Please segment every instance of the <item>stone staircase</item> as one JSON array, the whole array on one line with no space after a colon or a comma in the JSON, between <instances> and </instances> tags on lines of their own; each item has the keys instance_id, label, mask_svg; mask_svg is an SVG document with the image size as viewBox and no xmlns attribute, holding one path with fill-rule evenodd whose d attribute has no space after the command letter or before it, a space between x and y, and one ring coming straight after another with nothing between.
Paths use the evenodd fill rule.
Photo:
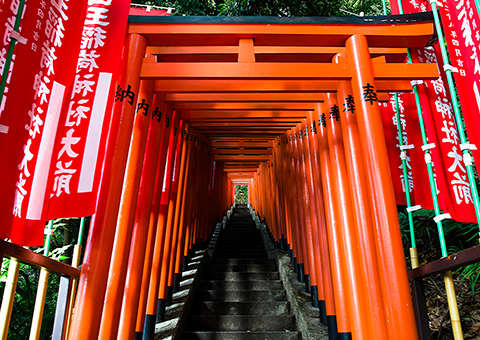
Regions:
<instances>
[{"instance_id":1,"label":"stone staircase","mask_svg":"<svg viewBox=\"0 0 480 340\"><path fill-rule=\"evenodd\" d=\"M285 291L274 260L267 258L262 238L246 206L239 206L234 211L219 239L216 252L206 268L195 297L182 339L214 340L241 340L246 339L257 340L300 340L300 334L296 331L295 316L291 314Z\"/></svg>"}]
</instances>

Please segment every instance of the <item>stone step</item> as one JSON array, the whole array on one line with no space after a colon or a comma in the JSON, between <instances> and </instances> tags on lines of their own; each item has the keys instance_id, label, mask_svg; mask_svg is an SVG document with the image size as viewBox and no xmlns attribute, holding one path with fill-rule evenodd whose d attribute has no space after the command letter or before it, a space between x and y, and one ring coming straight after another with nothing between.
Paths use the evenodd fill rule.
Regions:
<instances>
[{"instance_id":1,"label":"stone step","mask_svg":"<svg viewBox=\"0 0 480 340\"><path fill-rule=\"evenodd\" d=\"M220 250L217 254L218 257L223 258L229 258L233 257L240 258L259 258L263 257L266 258L266 253L264 250L260 251L239 251L235 252L230 250L226 250L222 251Z\"/></svg>"},{"instance_id":2,"label":"stone step","mask_svg":"<svg viewBox=\"0 0 480 340\"><path fill-rule=\"evenodd\" d=\"M225 249L229 249L238 251L249 250L262 250L264 249L264 245L263 241L253 242L249 239L244 239L246 240L225 241L221 242L219 248Z\"/></svg>"},{"instance_id":3,"label":"stone step","mask_svg":"<svg viewBox=\"0 0 480 340\"><path fill-rule=\"evenodd\" d=\"M228 331L221 332L199 331L193 331L191 332L185 332L182 339L187 340L299 340L300 338L299 333L295 331Z\"/></svg>"},{"instance_id":4,"label":"stone step","mask_svg":"<svg viewBox=\"0 0 480 340\"><path fill-rule=\"evenodd\" d=\"M252 243L257 242L263 242L263 241L260 237L260 235L256 235L251 233L247 234L245 233L241 233L243 234L233 235L224 235L222 239L223 242L232 242L232 243L236 242L241 239L242 240L247 240Z\"/></svg>"},{"instance_id":5,"label":"stone step","mask_svg":"<svg viewBox=\"0 0 480 340\"><path fill-rule=\"evenodd\" d=\"M230 265L245 264L275 264L275 259L255 258L246 259L244 258L216 258L211 260L210 264L226 264Z\"/></svg>"},{"instance_id":6,"label":"stone step","mask_svg":"<svg viewBox=\"0 0 480 340\"><path fill-rule=\"evenodd\" d=\"M279 290L283 289L283 286L281 280L268 280L246 281L233 281L213 280L208 281L201 281L198 289L213 290L228 290L226 291L235 290L246 290L259 291L268 289Z\"/></svg>"},{"instance_id":7,"label":"stone step","mask_svg":"<svg viewBox=\"0 0 480 340\"><path fill-rule=\"evenodd\" d=\"M259 233L254 233L248 232L250 233L232 234L226 234L222 236L222 241L235 242L238 240L247 240L251 242L258 242L262 241L260 237L261 237Z\"/></svg>"},{"instance_id":8,"label":"stone step","mask_svg":"<svg viewBox=\"0 0 480 340\"><path fill-rule=\"evenodd\" d=\"M235 237L224 239L221 241L221 245L224 246L232 246L240 248L246 247L250 248L257 247L263 247L263 240L255 240L253 236L239 237L235 236Z\"/></svg>"},{"instance_id":9,"label":"stone step","mask_svg":"<svg viewBox=\"0 0 480 340\"><path fill-rule=\"evenodd\" d=\"M205 280L221 280L234 281L257 280L279 280L279 272L250 273L238 273L232 272L228 273L220 272L210 272L205 274Z\"/></svg>"},{"instance_id":10,"label":"stone step","mask_svg":"<svg viewBox=\"0 0 480 340\"><path fill-rule=\"evenodd\" d=\"M267 258L264 244L261 234L252 218L248 209L237 209L233 213L225 228L219 236L214 258L207 264L191 307L191 314L186 323L187 330L183 334L182 339L213 340L300 340L300 334L296 331L295 316L291 315L290 305L286 298L286 293L280 280L278 270L275 261Z\"/></svg>"},{"instance_id":11,"label":"stone step","mask_svg":"<svg viewBox=\"0 0 480 340\"><path fill-rule=\"evenodd\" d=\"M215 264L207 267L208 272L243 272L247 273L260 272L268 272L277 271L277 267L275 265L263 264L249 264L229 265Z\"/></svg>"},{"instance_id":12,"label":"stone step","mask_svg":"<svg viewBox=\"0 0 480 340\"><path fill-rule=\"evenodd\" d=\"M253 291L247 290L230 291L208 290L203 290L196 293L196 301L211 301L234 302L259 301L277 301L286 299L286 294L284 290Z\"/></svg>"},{"instance_id":13,"label":"stone step","mask_svg":"<svg viewBox=\"0 0 480 340\"><path fill-rule=\"evenodd\" d=\"M220 258L230 258L232 257L249 259L252 258L257 258L262 257L267 258L265 252L261 253L262 252L252 253L223 253L219 252L216 256L217 256Z\"/></svg>"},{"instance_id":14,"label":"stone step","mask_svg":"<svg viewBox=\"0 0 480 340\"><path fill-rule=\"evenodd\" d=\"M295 319L293 315L283 316L278 316L262 315L262 317L253 317L242 315L197 315L189 317L187 324L187 330L206 331L278 331L295 330Z\"/></svg>"},{"instance_id":15,"label":"stone step","mask_svg":"<svg viewBox=\"0 0 480 340\"><path fill-rule=\"evenodd\" d=\"M255 247L245 246L235 246L223 245L223 244L217 248L219 249L217 250L232 254L231 258L232 257L236 257L233 255L236 253L244 254L245 253L252 253L252 254L256 253L260 253L265 251L263 244Z\"/></svg>"},{"instance_id":16,"label":"stone step","mask_svg":"<svg viewBox=\"0 0 480 340\"><path fill-rule=\"evenodd\" d=\"M241 233L247 230L258 232L258 230L254 222L248 223L228 223L226 227L223 235L225 235L231 233Z\"/></svg>"},{"instance_id":17,"label":"stone step","mask_svg":"<svg viewBox=\"0 0 480 340\"><path fill-rule=\"evenodd\" d=\"M198 314L207 315L288 315L290 312L290 307L288 301L270 301L248 302L221 302L203 301L201 302L196 302L192 303L191 312L193 314L200 315Z\"/></svg>"},{"instance_id":18,"label":"stone step","mask_svg":"<svg viewBox=\"0 0 480 340\"><path fill-rule=\"evenodd\" d=\"M219 248L222 249L229 249L237 251L241 251L250 250L250 251L257 250L263 250L264 248L264 243L262 242L255 242L253 243L248 240L242 241L238 240L234 242L220 242L219 244Z\"/></svg>"}]
</instances>

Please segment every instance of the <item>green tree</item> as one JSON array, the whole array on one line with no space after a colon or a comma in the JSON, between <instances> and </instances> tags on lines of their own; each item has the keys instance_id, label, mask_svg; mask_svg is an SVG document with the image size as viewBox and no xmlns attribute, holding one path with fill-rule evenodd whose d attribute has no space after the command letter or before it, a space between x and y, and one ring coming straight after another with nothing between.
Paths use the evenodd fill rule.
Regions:
<instances>
[{"instance_id":1,"label":"green tree","mask_svg":"<svg viewBox=\"0 0 480 340\"><path fill-rule=\"evenodd\" d=\"M29 335L40 271L28 265L21 264L19 274L8 335L8 340L27 339ZM70 264L74 244L77 244L77 236L79 231L80 219L74 218L54 219L52 236L50 244L50 258ZM58 275L52 273L49 277L40 337L41 340L47 340L51 338L55 314L60 278ZM4 257L2 264L0 275L0 303L2 301L10 260ZM90 222L90 218L86 218L86 230L82 236L83 244L86 242L88 226ZM30 250L43 254L45 248L43 247L31 247Z\"/></svg>"},{"instance_id":2,"label":"green tree","mask_svg":"<svg viewBox=\"0 0 480 340\"><path fill-rule=\"evenodd\" d=\"M247 204L248 202L248 185L235 185L235 203L238 204Z\"/></svg>"},{"instance_id":3,"label":"green tree","mask_svg":"<svg viewBox=\"0 0 480 340\"><path fill-rule=\"evenodd\" d=\"M135 0L134 3L176 8L172 15L205 16L278 16L282 17L301 16L349 16L354 14L359 15L362 13L366 15L383 15L383 9L382 0L272 0L178 0L172 1L150 0Z\"/></svg>"}]
</instances>

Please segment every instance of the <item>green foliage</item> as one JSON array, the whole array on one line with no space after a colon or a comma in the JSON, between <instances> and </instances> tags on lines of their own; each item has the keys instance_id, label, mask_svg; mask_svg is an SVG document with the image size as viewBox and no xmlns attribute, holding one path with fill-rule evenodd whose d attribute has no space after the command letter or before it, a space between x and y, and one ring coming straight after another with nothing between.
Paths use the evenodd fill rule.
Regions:
<instances>
[{"instance_id":1,"label":"green foliage","mask_svg":"<svg viewBox=\"0 0 480 340\"><path fill-rule=\"evenodd\" d=\"M29 336L37 289L40 271L27 265L22 264L19 271L19 275L8 336L7 340L27 339ZM80 223L80 219L76 218L69 219L60 219L54 220L52 229L53 231L51 239L49 256L55 260L64 262L70 264L72 255L73 245L77 243L77 237ZM50 274L45 303L40 339L45 340L50 339L52 333L60 280L59 276L55 274ZM0 275L0 298L3 298L3 293L10 263L9 259L3 259ZM29 249L43 255L44 251L44 246L39 247L33 247ZM87 232L85 231L83 237L82 244L85 244L86 236ZM87 218L86 225L88 226L90 218Z\"/></svg>"},{"instance_id":2,"label":"green foliage","mask_svg":"<svg viewBox=\"0 0 480 340\"><path fill-rule=\"evenodd\" d=\"M476 294L475 293L475 288L477 283L480 282L480 263L474 263L460 269L459 272L460 273L459 278L461 280L466 280L470 286L472 291L472 295Z\"/></svg>"},{"instance_id":3,"label":"green foliage","mask_svg":"<svg viewBox=\"0 0 480 340\"><path fill-rule=\"evenodd\" d=\"M440 244L437 226L433 219L435 215L434 211L422 209L412 213L414 222L415 234L420 263L427 263L441 258ZM479 232L477 223L463 223L452 220L443 220L443 226L448 253L449 255L477 245ZM457 270L460 280L467 280L473 292L476 284L480 279L480 263L476 263ZM407 250L410 246L410 235L407 215L404 211L399 211L399 219L401 227L404 247ZM406 250L406 257L410 257Z\"/></svg>"},{"instance_id":4,"label":"green foliage","mask_svg":"<svg viewBox=\"0 0 480 340\"><path fill-rule=\"evenodd\" d=\"M248 204L248 185L235 185L235 204Z\"/></svg>"},{"instance_id":5,"label":"green foliage","mask_svg":"<svg viewBox=\"0 0 480 340\"><path fill-rule=\"evenodd\" d=\"M346 11L359 15L363 13L366 15L383 15L383 9L382 0L315 0L202 0L178 0L172 1L150 0L135 0L134 3L176 8L172 15L203 16L278 16L282 17L301 16L351 16Z\"/></svg>"}]
</instances>

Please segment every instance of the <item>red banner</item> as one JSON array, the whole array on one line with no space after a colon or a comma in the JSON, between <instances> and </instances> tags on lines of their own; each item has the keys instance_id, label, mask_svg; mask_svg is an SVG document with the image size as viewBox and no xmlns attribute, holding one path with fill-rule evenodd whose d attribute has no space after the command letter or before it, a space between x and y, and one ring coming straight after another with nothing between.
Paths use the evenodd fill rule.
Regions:
<instances>
[{"instance_id":1,"label":"red banner","mask_svg":"<svg viewBox=\"0 0 480 340\"><path fill-rule=\"evenodd\" d=\"M53 162L53 186L48 213L48 219L64 217L85 216L93 214L95 210L97 192L104 155L106 140L115 91L115 82L117 78L128 18L129 6L129 1L89 0L87 11L82 33L80 52L76 66L76 74L69 104L67 110L66 118L60 122L59 133L55 155ZM119 94L129 100L128 89Z\"/></svg>"},{"instance_id":2,"label":"red banner","mask_svg":"<svg viewBox=\"0 0 480 340\"><path fill-rule=\"evenodd\" d=\"M451 215L456 220L462 222L476 222L472 198L461 150L456 123L450 97L443 79L446 79L438 45L433 49L415 50L413 54L414 62L438 63L441 75L438 80L426 82L418 86L429 143L434 143L436 147L432 151L432 156L435 169L437 186L440 208ZM475 86L480 70L477 53L480 36L477 29L478 15L469 1L458 0L441 0L438 7L443 19L443 23L452 61L458 68L455 74L462 106L469 109L464 111L465 119L467 126L474 128L479 122L478 106L476 102ZM431 9L429 2L424 0L403 1L403 8L405 13L423 12ZM398 6L392 1L392 13L398 13ZM472 143L476 140L478 132L471 133Z\"/></svg>"},{"instance_id":3,"label":"red banner","mask_svg":"<svg viewBox=\"0 0 480 340\"><path fill-rule=\"evenodd\" d=\"M169 10L157 9L153 8L150 6L146 6L143 8L136 8L132 7L129 11L129 15L139 15L158 16L170 16L171 9Z\"/></svg>"},{"instance_id":4,"label":"red banner","mask_svg":"<svg viewBox=\"0 0 480 340\"><path fill-rule=\"evenodd\" d=\"M445 35L451 63L457 89L458 96L463 109L463 113L470 142L480 147L480 131L476 127L480 125L480 18L473 0L439 0L437 3ZM431 6L427 0L410 0L403 2L404 13L410 13L423 12L431 10ZM398 6L396 1L391 1L392 13L398 13ZM474 158L478 159L478 152L474 150Z\"/></svg>"},{"instance_id":5,"label":"red banner","mask_svg":"<svg viewBox=\"0 0 480 340\"><path fill-rule=\"evenodd\" d=\"M421 149L422 141L415 101L413 93L406 93L399 95L398 99L400 112L400 121L402 129L402 143L406 148L406 158L408 185L411 197L411 205L420 205L423 209L433 209L433 204L430 189L428 185L428 175L424 160L423 153ZM379 103L389 159L390 169L391 170L397 204L406 205L406 187L404 178L402 161L400 157L400 147L398 133L395 101L393 95L388 103Z\"/></svg>"},{"instance_id":6,"label":"red banner","mask_svg":"<svg viewBox=\"0 0 480 340\"><path fill-rule=\"evenodd\" d=\"M1 32L1 36L2 40L0 42L0 77L3 73L10 44L10 37L13 31L19 6L19 0L12 0L0 3L0 23L2 23ZM15 62L15 56L14 54L10 65L3 97L0 107L0 133L8 133L8 126L1 124L1 117L5 107L6 100L9 90L11 79L11 75ZM21 25L19 28L19 33L21 33L22 27Z\"/></svg>"},{"instance_id":7,"label":"red banner","mask_svg":"<svg viewBox=\"0 0 480 340\"><path fill-rule=\"evenodd\" d=\"M451 214L452 218L460 222L477 222L465 166L463 160L459 137L451 102L443 81L445 75L441 71L441 77L439 79L422 83L418 87L428 141L436 145L431 151L435 171L438 194L441 209ZM413 50L412 54L414 62L438 63L440 71L444 68L442 62L436 58L439 52L432 48L427 48L422 50Z\"/></svg>"},{"instance_id":8,"label":"red banner","mask_svg":"<svg viewBox=\"0 0 480 340\"><path fill-rule=\"evenodd\" d=\"M439 7L441 15L451 62L454 72L455 82L457 87L457 91L463 110L463 116L465 121L470 143L476 144L480 148L480 132L477 128L480 124L480 19L474 1L454 0L439 0ZM478 160L478 152L474 151L474 157Z\"/></svg>"},{"instance_id":9,"label":"red banner","mask_svg":"<svg viewBox=\"0 0 480 340\"><path fill-rule=\"evenodd\" d=\"M403 14L409 14L422 12L431 11L431 6L428 0L401 0L403 9ZM398 0L390 0L391 12L393 14L400 14L399 6L398 4Z\"/></svg>"},{"instance_id":10,"label":"red banner","mask_svg":"<svg viewBox=\"0 0 480 340\"><path fill-rule=\"evenodd\" d=\"M384 102L379 104L385 138L387 149L392 180L394 187L395 197L397 205L406 205L405 188L406 190L405 182L402 170L402 163L400 157L400 151L398 147L398 135L396 123L395 106L390 103ZM413 190L414 188L411 167L408 170L408 187L413 200ZM408 143L408 136L405 136L404 140Z\"/></svg>"},{"instance_id":11,"label":"red banner","mask_svg":"<svg viewBox=\"0 0 480 340\"><path fill-rule=\"evenodd\" d=\"M16 58L4 111L1 118L1 124L8 127L8 133L0 135L0 157L4 160L0 172L2 187L0 198L0 212L2 229L0 237L4 238L9 237L15 243L32 246L43 244L43 230L46 217L44 208L49 198L51 160L58 124L62 116L62 107L68 96L73 82L84 17L87 1L41 0L29 0L25 11L21 36L27 40L26 44L16 44L15 50Z\"/></svg>"}]
</instances>

